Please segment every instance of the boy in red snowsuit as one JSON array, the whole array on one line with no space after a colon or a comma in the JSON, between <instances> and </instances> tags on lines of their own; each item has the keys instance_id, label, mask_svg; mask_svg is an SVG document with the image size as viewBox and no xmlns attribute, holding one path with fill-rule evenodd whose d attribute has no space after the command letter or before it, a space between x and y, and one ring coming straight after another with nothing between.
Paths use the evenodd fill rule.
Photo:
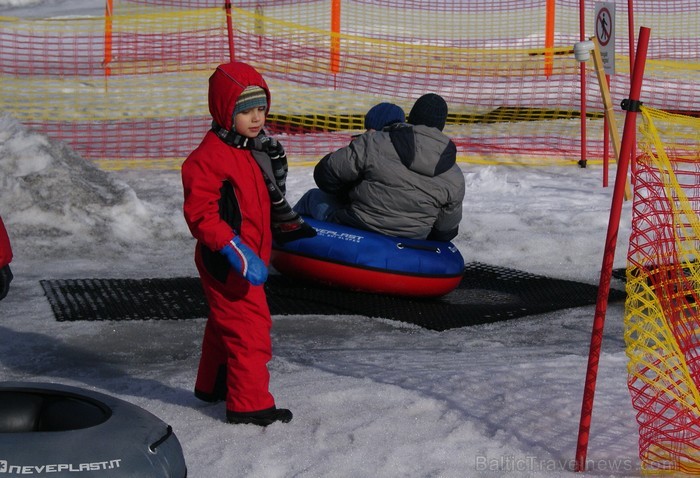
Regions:
<instances>
[{"instance_id":1,"label":"boy in red snowsuit","mask_svg":"<svg viewBox=\"0 0 700 478\"><path fill-rule=\"evenodd\" d=\"M225 399L228 423L247 423L266 426L276 421L288 422L293 418L290 410L277 408L269 387L269 375L267 364L271 358L271 318L264 289L271 249L275 207L282 203L287 207L286 212L294 214L283 196L286 161L283 148L273 139L264 135L263 127L270 103L270 93L264 78L252 67L240 61L219 66L209 79L209 109L213 119L212 128L183 164L181 170L184 192L184 216L192 234L197 240L195 260L210 310L204 333L201 357L195 387L195 396L210 403Z\"/></svg>"}]
</instances>

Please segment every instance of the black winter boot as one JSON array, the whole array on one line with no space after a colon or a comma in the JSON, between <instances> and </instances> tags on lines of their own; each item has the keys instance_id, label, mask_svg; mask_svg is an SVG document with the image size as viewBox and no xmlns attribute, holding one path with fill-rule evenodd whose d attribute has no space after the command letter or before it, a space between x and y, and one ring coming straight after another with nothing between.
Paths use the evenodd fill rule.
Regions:
<instances>
[{"instance_id":1,"label":"black winter boot","mask_svg":"<svg viewBox=\"0 0 700 478\"><path fill-rule=\"evenodd\" d=\"M271 408L263 410L251 412L235 412L227 410L227 422L233 424L252 424L265 427L277 421L284 423L288 423L292 420L293 416L292 412L287 409L279 409L273 406Z\"/></svg>"},{"instance_id":2,"label":"black winter boot","mask_svg":"<svg viewBox=\"0 0 700 478\"><path fill-rule=\"evenodd\" d=\"M197 398L206 402L213 403L224 401L226 398L227 393L226 372L226 366L220 365L218 370L213 391L207 392L195 388L194 394Z\"/></svg>"},{"instance_id":3,"label":"black winter boot","mask_svg":"<svg viewBox=\"0 0 700 478\"><path fill-rule=\"evenodd\" d=\"M13 275L9 264L8 264L1 268L0 269L0 300L4 299L7 295L9 290L10 283L13 279Z\"/></svg>"}]
</instances>

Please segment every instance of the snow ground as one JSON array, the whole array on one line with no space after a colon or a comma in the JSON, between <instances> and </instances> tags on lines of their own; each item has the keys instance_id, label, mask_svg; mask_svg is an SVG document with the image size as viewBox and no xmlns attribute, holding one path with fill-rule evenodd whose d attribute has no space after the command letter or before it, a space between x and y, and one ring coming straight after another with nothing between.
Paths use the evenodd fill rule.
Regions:
<instances>
[{"instance_id":1,"label":"snow ground","mask_svg":"<svg viewBox=\"0 0 700 478\"><path fill-rule=\"evenodd\" d=\"M485 325L435 332L400 322L357 316L273 316L272 390L279 405L294 411L294 421L265 428L226 425L223 404L200 403L192 393L205 319L151 322L57 322L39 283L40 279L177 277L196 275L192 258L194 243L181 216L182 194L179 171L100 171L66 147L24 127L0 111L0 211L13 241L15 278L8 297L0 303L0 380L61 383L108 393L148 410L172 426L182 445L191 477L495 477L640 476L636 424L627 389L621 303L612 304L608 312L599 372L586 474L572 472L594 307L583 307ZM601 166L520 167L461 164L467 183L463 223L455 242L468 262L477 261L597 285L613 188L603 188ZM32 17L102 14L105 5L93 0L0 0L2 15ZM313 184L311 167L292 164L287 189L292 204ZM624 267L631 206L625 203L614 265Z\"/></svg>"},{"instance_id":2,"label":"snow ground","mask_svg":"<svg viewBox=\"0 0 700 478\"><path fill-rule=\"evenodd\" d=\"M39 283L40 279L177 277L197 275L192 261L193 243L181 215L182 190L178 171L101 171L73 153L70 149L24 127L6 115L0 117L0 211L13 241L15 278L8 297L0 303L0 379L60 383L106 392L145 408L173 426L183 448L191 476L319 477L324 476L558 477L579 475L572 471L594 307L582 307L498 323L437 332L394 321L356 316L273 316L272 388L279 405L294 410L294 421L265 428L224 424L224 405L199 402L191 394L205 319L143 322L57 322ZM540 167L462 165L468 190L460 234L455 240L466 260L510 267L533 273L597 284L613 188L602 188L600 166ZM626 359L622 334L623 304L615 303L608 311L588 455L588 476L638 476L637 429L626 386ZM292 203L313 183L311 167L291 165L288 190ZM630 204L625 203L615 266L623 267L629 230Z\"/></svg>"}]
</instances>

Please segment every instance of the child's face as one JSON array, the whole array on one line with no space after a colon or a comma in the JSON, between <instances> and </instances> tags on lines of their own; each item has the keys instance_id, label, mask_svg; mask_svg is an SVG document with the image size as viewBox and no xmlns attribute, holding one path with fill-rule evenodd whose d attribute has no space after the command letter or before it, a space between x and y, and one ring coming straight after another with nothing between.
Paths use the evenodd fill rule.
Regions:
<instances>
[{"instance_id":1,"label":"child's face","mask_svg":"<svg viewBox=\"0 0 700 478\"><path fill-rule=\"evenodd\" d=\"M266 107L261 106L259 107L251 108L243 111L235 115L234 120L234 128L236 132L249 138L257 137L264 125Z\"/></svg>"}]
</instances>

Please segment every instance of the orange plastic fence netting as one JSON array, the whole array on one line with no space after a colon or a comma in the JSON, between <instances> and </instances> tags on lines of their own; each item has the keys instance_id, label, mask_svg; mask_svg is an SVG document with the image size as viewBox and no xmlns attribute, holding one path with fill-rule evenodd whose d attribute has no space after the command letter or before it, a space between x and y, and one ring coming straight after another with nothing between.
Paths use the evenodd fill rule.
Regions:
<instances>
[{"instance_id":1,"label":"orange plastic fence netting","mask_svg":"<svg viewBox=\"0 0 700 478\"><path fill-rule=\"evenodd\" d=\"M144 167L176 167L201 139L210 122L206 102L207 79L216 66L232 57L252 64L264 74L272 89L272 108L266 129L282 141L292 162L315 161L328 152L346 144L351 136L362 129L364 113L374 104L385 100L397 103L408 112L415 98L429 91L445 96L451 109L445 132L455 140L461 160L576 164L581 152L580 64L573 58L572 47L579 39L580 0L432 0L278 0L232 1L230 41L224 2L209 0L132 2L117 0L107 8L65 17L0 17L0 97L5 111L27 125L66 142L80 154L107 167L138 164ZM700 6L697 0L635 0L634 22L653 29L643 96L665 110L700 112L700 88L696 80L700 64ZM603 107L592 65L587 65L587 133L585 145L589 160L603 156ZM629 55L626 8L618 4L616 26L616 74L611 77L611 95L618 106L629 88ZM594 0L584 2L586 38L593 34Z\"/></svg>"},{"instance_id":2,"label":"orange plastic fence netting","mask_svg":"<svg viewBox=\"0 0 700 478\"><path fill-rule=\"evenodd\" d=\"M700 474L700 332L700 151L700 119L669 114L659 110L642 108L643 123L640 127L640 154L633 179L635 187L631 236L628 255L625 325L629 373L628 384L639 425L640 455L645 472L681 471L687 473Z\"/></svg>"}]
</instances>

